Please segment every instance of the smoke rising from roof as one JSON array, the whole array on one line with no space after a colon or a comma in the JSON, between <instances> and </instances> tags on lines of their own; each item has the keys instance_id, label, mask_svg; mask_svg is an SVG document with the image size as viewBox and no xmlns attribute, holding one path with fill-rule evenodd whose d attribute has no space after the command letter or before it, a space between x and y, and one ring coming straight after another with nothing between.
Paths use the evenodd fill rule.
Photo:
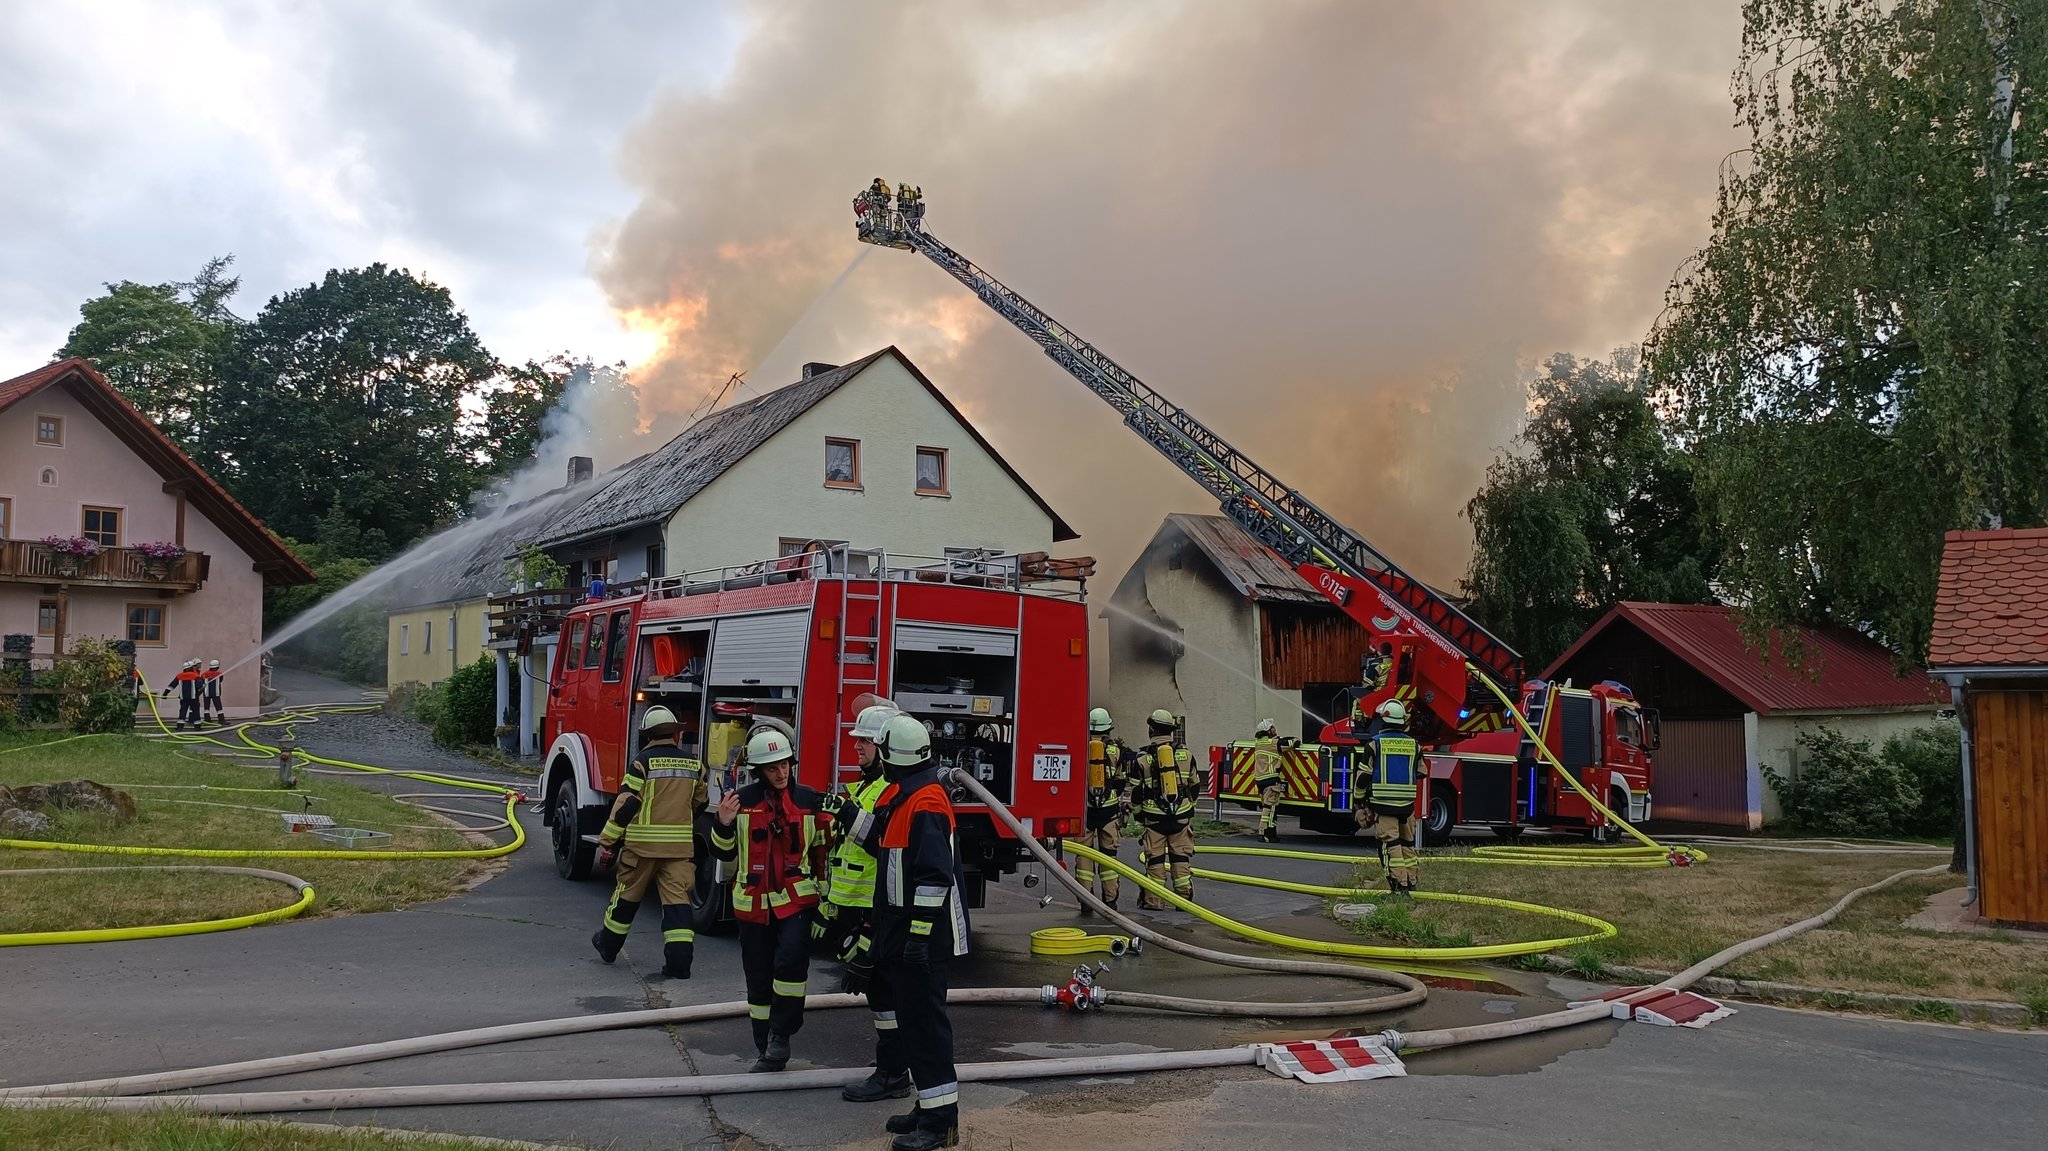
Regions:
<instances>
[{"instance_id":1,"label":"smoke rising from roof","mask_svg":"<svg viewBox=\"0 0 2048 1151\"><path fill-rule=\"evenodd\" d=\"M1111 576L1123 570L1169 510L1212 511L1212 502L950 279L911 253L877 253L825 304L812 303L857 252L849 201L875 175L924 187L932 229L1360 531L1418 577L1453 588L1471 544L1459 511L1522 415L1524 365L1556 349L1595 353L1641 338L1674 265L1707 235L1717 162L1735 142L1725 90L1739 28L1737 5L1599 0L1459 4L1298 0L1255 4L1051 3L755 4L732 70L715 89L668 93L623 143L621 166L643 198L595 247L595 274L627 324L660 340L660 351L635 370L632 421L667 435L736 371L763 390L797 379L802 360L843 362L891 342L904 348L1077 530Z\"/></svg>"}]
</instances>

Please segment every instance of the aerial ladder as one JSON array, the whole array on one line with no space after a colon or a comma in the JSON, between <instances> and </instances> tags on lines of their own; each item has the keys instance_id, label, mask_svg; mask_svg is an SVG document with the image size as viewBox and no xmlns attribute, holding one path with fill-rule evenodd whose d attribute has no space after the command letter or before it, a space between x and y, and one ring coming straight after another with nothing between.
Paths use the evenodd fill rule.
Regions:
<instances>
[{"instance_id":1,"label":"aerial ladder","mask_svg":"<svg viewBox=\"0 0 2048 1151\"><path fill-rule=\"evenodd\" d=\"M924 225L922 192L892 198L880 181L853 200L860 241L921 253L973 292L982 302L1036 342L1048 356L1117 411L1126 424L1218 500L1225 515L1293 566L1299 575L1370 632L1376 655L1357 695L1356 710L1369 716L1385 700L1400 699L1411 712L1411 731L1426 744L1440 744L1507 726L1506 703L1522 685L1521 656L1433 589L1408 575L1372 545L1041 309L932 235Z\"/></svg>"}]
</instances>

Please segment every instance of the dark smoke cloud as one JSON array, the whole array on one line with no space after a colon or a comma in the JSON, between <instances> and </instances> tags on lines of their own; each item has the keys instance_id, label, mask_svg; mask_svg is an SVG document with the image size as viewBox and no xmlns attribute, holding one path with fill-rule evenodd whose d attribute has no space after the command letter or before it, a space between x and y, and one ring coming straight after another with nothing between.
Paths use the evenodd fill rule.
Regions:
<instances>
[{"instance_id":1,"label":"dark smoke cloud","mask_svg":"<svg viewBox=\"0 0 2048 1151\"><path fill-rule=\"evenodd\" d=\"M858 253L848 201L874 175L923 185L934 231L1087 337L1429 581L1454 586L1471 541L1458 512L1519 420L1527 364L1556 349L1599 355L1645 331L1672 267L1706 236L1717 162L1735 142L1725 88L1739 29L1734 2L1431 3L1262 3L764 4L748 8L738 56L720 88L665 97L623 143L622 169L643 194L636 210L596 244L595 272L615 307L672 336L661 358L636 372L638 420L660 434L736 370L766 387L792 379L801 360L844 360L890 342L904 347L1077 529L1114 579L1170 510L1212 511L1213 502L1119 425L1112 414L935 268L907 252L875 251L828 301L812 303Z\"/></svg>"}]
</instances>

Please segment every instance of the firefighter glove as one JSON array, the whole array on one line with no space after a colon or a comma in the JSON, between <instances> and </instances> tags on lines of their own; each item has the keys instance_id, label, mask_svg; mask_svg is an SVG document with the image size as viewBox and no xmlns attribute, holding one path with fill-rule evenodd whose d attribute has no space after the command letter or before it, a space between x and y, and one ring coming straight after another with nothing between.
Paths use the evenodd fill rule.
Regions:
<instances>
[{"instance_id":1,"label":"firefighter glove","mask_svg":"<svg viewBox=\"0 0 2048 1151\"><path fill-rule=\"evenodd\" d=\"M829 902L821 902L816 908L816 915L810 930L812 940L822 940L831 929L833 920L837 914L837 906Z\"/></svg>"},{"instance_id":2,"label":"firefighter glove","mask_svg":"<svg viewBox=\"0 0 2048 1151\"><path fill-rule=\"evenodd\" d=\"M600 844L596 853L595 862L597 869L601 871L611 869L618 853L618 848L616 844Z\"/></svg>"},{"instance_id":3,"label":"firefighter glove","mask_svg":"<svg viewBox=\"0 0 2048 1151\"><path fill-rule=\"evenodd\" d=\"M836 822L843 818L842 814L850 801L848 795L838 792L824 794L820 801L821 810Z\"/></svg>"}]
</instances>

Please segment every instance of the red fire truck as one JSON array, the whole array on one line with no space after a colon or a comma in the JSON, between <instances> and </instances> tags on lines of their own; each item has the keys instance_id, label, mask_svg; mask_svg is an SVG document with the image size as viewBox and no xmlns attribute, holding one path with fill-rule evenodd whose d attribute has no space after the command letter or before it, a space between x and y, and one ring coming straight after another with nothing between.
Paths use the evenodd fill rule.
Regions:
<instances>
[{"instance_id":1,"label":"red fire truck","mask_svg":"<svg viewBox=\"0 0 2048 1151\"><path fill-rule=\"evenodd\" d=\"M1429 771L1417 803L1425 843L1447 844L1455 824L1487 824L1501 838L1517 838L1525 828L1584 829L1600 840L1610 834L1611 822L1540 761L1532 743L1515 728L1472 736L1425 756ZM1585 689L1537 680L1524 685L1519 705L1549 750L1592 793L1633 824L1651 818L1651 752L1658 747L1660 726L1656 710L1643 708L1624 685L1609 680ZM1351 836L1358 828L1352 816L1354 759L1358 744L1348 717L1323 728L1319 743L1285 743L1282 754L1283 812L1297 816L1304 830ZM1251 741L1209 748L1215 794L1240 807L1258 807L1258 791L1253 782Z\"/></svg>"},{"instance_id":2,"label":"red fire truck","mask_svg":"<svg viewBox=\"0 0 2048 1151\"><path fill-rule=\"evenodd\" d=\"M685 753L705 760L714 797L737 783L727 767L755 719L775 718L794 728L800 781L821 791L857 778L859 771L850 733L855 702L865 693L881 694L926 724L939 762L971 772L1044 840L1080 834L1085 782L1074 764L1084 754L1087 674L1085 588L1091 562L976 551L928 560L842 546L740 567L653 579L643 592L577 606L564 617L550 678L543 791L557 868L565 878L582 879L594 869L595 841L636 745L640 715L656 703L670 708L683 721ZM982 906L986 878L1014 871L1028 853L981 805L961 803L958 839L969 906ZM699 828L699 917L716 917L720 876Z\"/></svg>"}]
</instances>

